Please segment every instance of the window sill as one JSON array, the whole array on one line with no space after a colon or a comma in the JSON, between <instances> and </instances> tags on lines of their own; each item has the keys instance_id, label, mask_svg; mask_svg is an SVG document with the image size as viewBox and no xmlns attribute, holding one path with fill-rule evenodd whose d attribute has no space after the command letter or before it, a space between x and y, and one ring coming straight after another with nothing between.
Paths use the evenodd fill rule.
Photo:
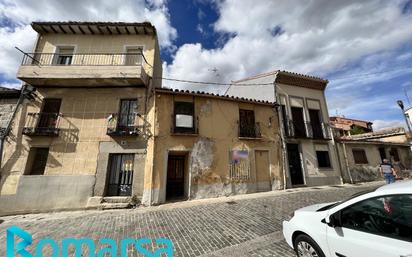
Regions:
<instances>
[{"instance_id":1,"label":"window sill","mask_svg":"<svg viewBox=\"0 0 412 257\"><path fill-rule=\"evenodd\" d=\"M333 167L318 167L319 171L333 171L334 170Z\"/></svg>"},{"instance_id":2,"label":"window sill","mask_svg":"<svg viewBox=\"0 0 412 257\"><path fill-rule=\"evenodd\" d=\"M195 137L199 136L199 133L177 133L175 132L170 134L173 136L188 136Z\"/></svg>"},{"instance_id":3,"label":"window sill","mask_svg":"<svg viewBox=\"0 0 412 257\"><path fill-rule=\"evenodd\" d=\"M261 137L238 137L239 140L263 140L263 138Z\"/></svg>"}]
</instances>

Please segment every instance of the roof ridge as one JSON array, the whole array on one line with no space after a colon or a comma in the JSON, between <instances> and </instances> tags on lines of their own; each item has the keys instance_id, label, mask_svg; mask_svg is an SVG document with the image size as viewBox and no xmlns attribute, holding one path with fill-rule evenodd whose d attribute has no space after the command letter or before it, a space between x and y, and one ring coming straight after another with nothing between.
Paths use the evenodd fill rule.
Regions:
<instances>
[{"instance_id":1,"label":"roof ridge","mask_svg":"<svg viewBox=\"0 0 412 257\"><path fill-rule=\"evenodd\" d=\"M216 93L207 92L203 91L197 91L185 89L169 88L161 87L163 88L156 88L155 91L157 91L162 92L160 91L175 93L176 93L197 94L207 96L218 97L224 99L234 100L245 101L254 103L267 104L275 104L275 102L273 102L261 100L249 98L241 97L227 95L223 95Z\"/></svg>"}]
</instances>

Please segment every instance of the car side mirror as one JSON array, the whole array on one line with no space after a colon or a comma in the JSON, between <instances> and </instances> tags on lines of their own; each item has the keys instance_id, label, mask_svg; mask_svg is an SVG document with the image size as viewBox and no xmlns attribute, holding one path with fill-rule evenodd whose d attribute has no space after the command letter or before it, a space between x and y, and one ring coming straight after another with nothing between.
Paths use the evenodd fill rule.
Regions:
<instances>
[{"instance_id":1,"label":"car side mirror","mask_svg":"<svg viewBox=\"0 0 412 257\"><path fill-rule=\"evenodd\" d=\"M334 228L336 227L340 227L342 226L341 215L341 211L340 213L339 211L333 214L332 214L325 219L325 223L330 227Z\"/></svg>"}]
</instances>

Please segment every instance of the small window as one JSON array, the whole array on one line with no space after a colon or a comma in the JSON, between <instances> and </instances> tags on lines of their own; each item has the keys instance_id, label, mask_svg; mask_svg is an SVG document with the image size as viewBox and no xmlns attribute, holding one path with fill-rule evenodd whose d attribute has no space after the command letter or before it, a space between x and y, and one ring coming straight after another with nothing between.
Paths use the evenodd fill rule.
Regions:
<instances>
[{"instance_id":1,"label":"small window","mask_svg":"<svg viewBox=\"0 0 412 257\"><path fill-rule=\"evenodd\" d=\"M412 242L412 223L409 221L412 214L412 195L405 194L401 195L382 196L365 200L355 204L341 211L342 227L364 232L407 241Z\"/></svg>"},{"instance_id":2,"label":"small window","mask_svg":"<svg viewBox=\"0 0 412 257\"><path fill-rule=\"evenodd\" d=\"M128 47L126 48L125 59L125 65L130 66L139 65L141 64L142 56L142 47Z\"/></svg>"},{"instance_id":3,"label":"small window","mask_svg":"<svg viewBox=\"0 0 412 257\"><path fill-rule=\"evenodd\" d=\"M73 56L74 52L74 47L68 46L57 47L56 56L56 64L59 65L71 65L72 63Z\"/></svg>"},{"instance_id":4,"label":"small window","mask_svg":"<svg viewBox=\"0 0 412 257\"><path fill-rule=\"evenodd\" d=\"M352 149L352 151L354 159L355 164L368 164L368 162L365 150L361 149Z\"/></svg>"},{"instance_id":5,"label":"small window","mask_svg":"<svg viewBox=\"0 0 412 257\"><path fill-rule=\"evenodd\" d=\"M331 166L329 155L329 152L327 151L316 151L317 159L318 163L318 167L321 168L330 168Z\"/></svg>"},{"instance_id":6,"label":"small window","mask_svg":"<svg viewBox=\"0 0 412 257\"><path fill-rule=\"evenodd\" d=\"M27 164L29 166L26 173L28 175L44 175L45 170L47 162L49 152L49 148L40 148L34 147L36 148L31 148L29 154Z\"/></svg>"},{"instance_id":7,"label":"small window","mask_svg":"<svg viewBox=\"0 0 412 257\"><path fill-rule=\"evenodd\" d=\"M174 107L174 132L177 133L195 133L194 118L194 103L192 102L175 102Z\"/></svg>"}]
</instances>

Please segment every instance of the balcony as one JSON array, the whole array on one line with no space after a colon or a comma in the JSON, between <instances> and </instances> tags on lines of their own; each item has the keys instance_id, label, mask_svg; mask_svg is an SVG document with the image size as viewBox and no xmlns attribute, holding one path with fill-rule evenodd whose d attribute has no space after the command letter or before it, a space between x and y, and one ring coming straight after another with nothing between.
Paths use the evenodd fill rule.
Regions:
<instances>
[{"instance_id":1,"label":"balcony","mask_svg":"<svg viewBox=\"0 0 412 257\"><path fill-rule=\"evenodd\" d=\"M21 80L35 86L68 86L72 87L81 86L121 86L140 85L144 86L148 84L148 76L145 71L145 66L151 66L147 63L143 54L139 53L79 53L65 55L52 53L25 53L23 57L21 65L16 76Z\"/></svg>"},{"instance_id":2,"label":"balcony","mask_svg":"<svg viewBox=\"0 0 412 257\"><path fill-rule=\"evenodd\" d=\"M238 137L241 138L254 138L258 139L262 137L261 134L260 124L258 122L251 124L240 122L238 122Z\"/></svg>"},{"instance_id":3,"label":"balcony","mask_svg":"<svg viewBox=\"0 0 412 257\"><path fill-rule=\"evenodd\" d=\"M144 126L139 124L137 124L138 118L141 116L138 114L129 114L125 115L119 114L111 114L111 116L108 121L106 134L113 137L114 136L138 136L143 134L144 130Z\"/></svg>"},{"instance_id":4,"label":"balcony","mask_svg":"<svg viewBox=\"0 0 412 257\"><path fill-rule=\"evenodd\" d=\"M292 120L288 120L284 123L284 127L285 131L287 137L294 138L304 138L319 139L323 140L324 139L328 140L331 139L329 129L329 124L325 123L316 124L309 122L304 122L303 124L296 122Z\"/></svg>"},{"instance_id":5,"label":"balcony","mask_svg":"<svg viewBox=\"0 0 412 257\"><path fill-rule=\"evenodd\" d=\"M60 119L62 115L58 113L28 113L26 120L25 126L23 128L22 134L29 136L42 136L57 137L59 134L59 125Z\"/></svg>"}]
</instances>

